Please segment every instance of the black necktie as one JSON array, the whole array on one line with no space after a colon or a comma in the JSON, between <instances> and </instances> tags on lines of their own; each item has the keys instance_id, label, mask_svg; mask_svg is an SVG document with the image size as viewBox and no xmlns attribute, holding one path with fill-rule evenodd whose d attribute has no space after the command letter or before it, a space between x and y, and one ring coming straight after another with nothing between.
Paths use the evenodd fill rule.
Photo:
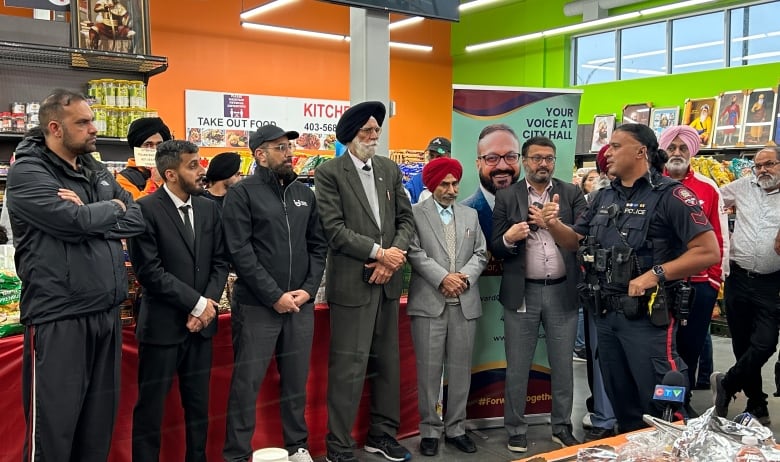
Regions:
<instances>
[{"instance_id":1,"label":"black necktie","mask_svg":"<svg viewBox=\"0 0 780 462\"><path fill-rule=\"evenodd\" d=\"M185 204L179 208L183 215L184 221L184 225L187 231L187 235L189 239L190 244L194 246L195 237L193 228L192 223L190 219L189 213L190 205Z\"/></svg>"},{"instance_id":2,"label":"black necktie","mask_svg":"<svg viewBox=\"0 0 780 462\"><path fill-rule=\"evenodd\" d=\"M367 172L371 171L372 167L366 164L362 167L362 171L363 170Z\"/></svg>"}]
</instances>

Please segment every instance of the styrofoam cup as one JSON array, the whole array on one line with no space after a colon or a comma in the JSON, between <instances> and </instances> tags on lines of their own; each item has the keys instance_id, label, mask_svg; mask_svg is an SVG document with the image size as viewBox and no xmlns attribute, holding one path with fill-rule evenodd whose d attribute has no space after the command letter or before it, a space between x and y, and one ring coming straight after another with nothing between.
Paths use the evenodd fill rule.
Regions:
<instances>
[{"instance_id":1,"label":"styrofoam cup","mask_svg":"<svg viewBox=\"0 0 780 462\"><path fill-rule=\"evenodd\" d=\"M288 462L288 452L286 449L278 448L265 448L254 451L253 456L252 462Z\"/></svg>"}]
</instances>

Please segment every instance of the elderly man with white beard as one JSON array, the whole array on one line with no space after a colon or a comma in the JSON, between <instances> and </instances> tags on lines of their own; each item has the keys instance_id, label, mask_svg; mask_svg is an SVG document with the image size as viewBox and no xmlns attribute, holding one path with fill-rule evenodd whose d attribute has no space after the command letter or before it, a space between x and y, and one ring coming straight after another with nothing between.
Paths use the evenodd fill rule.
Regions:
<instances>
[{"instance_id":1,"label":"elderly man with white beard","mask_svg":"<svg viewBox=\"0 0 780 462\"><path fill-rule=\"evenodd\" d=\"M743 177L720 188L726 207L736 206L736 221L730 249L730 273L725 282L725 302L727 316L736 363L726 372L712 372L711 381L715 410L718 416L725 417L728 412L728 407L736 392L743 391L748 398L746 412L751 412L763 425L769 425L769 416L767 408L767 396L762 389L761 369L775 350L780 322L780 231L780 149L776 147L767 147L758 152L754 159L753 175Z\"/></svg>"},{"instance_id":2,"label":"elderly man with white beard","mask_svg":"<svg viewBox=\"0 0 780 462\"><path fill-rule=\"evenodd\" d=\"M715 182L693 170L690 165L690 159L697 154L700 148L700 137L695 129L684 125L678 125L666 129L659 137L659 147L667 152L669 156L663 175L676 179L696 194L703 212L712 225L721 251L722 261L689 278L694 295L687 320L679 325L676 338L678 353L688 366L688 383L685 401L685 409L691 418L698 414L690 407L691 391L696 382L696 370L705 341L720 285L728 272L728 261L722 257L728 254L728 226L722 197Z\"/></svg>"}]
</instances>

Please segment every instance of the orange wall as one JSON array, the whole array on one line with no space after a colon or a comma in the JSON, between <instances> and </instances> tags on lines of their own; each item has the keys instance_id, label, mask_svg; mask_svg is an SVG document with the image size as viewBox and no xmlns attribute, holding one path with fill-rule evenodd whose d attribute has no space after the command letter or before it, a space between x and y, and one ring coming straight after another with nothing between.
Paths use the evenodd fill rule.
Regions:
<instances>
[{"instance_id":1,"label":"orange wall","mask_svg":"<svg viewBox=\"0 0 780 462\"><path fill-rule=\"evenodd\" d=\"M150 0L151 54L169 58L169 70L150 79L148 90L148 106L156 109L178 137L185 133L184 89L251 94L349 100L349 45L244 29L240 25L240 11L265 2L258 0L235 1L209 0ZM432 54L391 49L390 78L390 98L396 102L397 116L390 120L390 148L422 150L433 136L451 136L451 94L452 68L450 54L450 22L426 20L422 23L391 32L391 40L435 46ZM253 20L273 24L341 34L349 33L349 8L313 0L300 0L295 4ZM0 2L0 14L32 17L31 9L4 7ZM401 19L391 14L391 20Z\"/></svg>"},{"instance_id":2,"label":"orange wall","mask_svg":"<svg viewBox=\"0 0 780 462\"><path fill-rule=\"evenodd\" d=\"M184 89L238 93L349 100L349 45L305 38L293 38L289 36L243 29L239 22L240 5L237 1L227 5L215 0L169 0L165 2L155 2L151 8L152 55L166 56L169 60L168 71L151 78L148 91L148 105L156 109L178 136L183 136L185 127ZM411 30L392 32L391 40L434 45L434 53L419 53L391 50L390 98L396 102L397 116L390 120L390 149L423 149L429 139L435 136L451 136L451 61L449 55L450 23L439 21L426 21ZM293 27L302 26L325 32L348 33L349 8L306 0L292 10L280 12L266 22ZM210 18L205 22L194 22L191 18Z\"/></svg>"}]
</instances>

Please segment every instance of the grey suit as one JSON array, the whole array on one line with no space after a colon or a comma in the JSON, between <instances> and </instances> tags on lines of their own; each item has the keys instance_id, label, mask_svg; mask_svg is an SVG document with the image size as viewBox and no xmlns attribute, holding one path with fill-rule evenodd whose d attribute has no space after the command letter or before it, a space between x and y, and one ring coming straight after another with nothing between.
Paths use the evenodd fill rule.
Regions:
<instances>
[{"instance_id":1,"label":"grey suit","mask_svg":"<svg viewBox=\"0 0 780 462\"><path fill-rule=\"evenodd\" d=\"M544 328L547 350L551 371L552 412L551 416L552 432L556 433L571 425L571 417L573 393L572 354L576 334L577 312L577 285L579 278L579 268L576 261L576 254L559 248L566 270L566 279L562 284L550 286L526 283L526 255L524 243L513 248L507 248L503 242L503 235L514 224L528 219L528 184L525 179L507 188L497 192L493 218L493 233L491 239L491 248L495 256L504 259L504 269L499 298L504 308L505 346L507 361L507 370L505 392L505 426L510 436L527 433L527 424L524 417L526 404L528 376L536 347L540 321ZM549 197L559 194L559 217L563 223L571 225L587 206L580 187L553 178ZM517 311L524 303L526 307L525 313Z\"/></svg>"},{"instance_id":2,"label":"grey suit","mask_svg":"<svg viewBox=\"0 0 780 462\"><path fill-rule=\"evenodd\" d=\"M372 157L373 173L379 205L381 228L376 223L359 175L349 153L318 166L315 178L317 201L324 232L329 242L327 265L326 293L330 307L331 333L328 386L328 426L327 445L329 450L340 452L351 450L355 443L351 435L369 363L371 367L372 392L369 434L378 436L387 433L394 436L400 423L400 371L398 343L398 309L403 280L401 271L396 272L385 285L363 283L362 271L375 243L384 248L395 247L406 251L414 233L414 224L410 203L403 186L399 168L392 160L381 156Z\"/></svg>"},{"instance_id":3,"label":"grey suit","mask_svg":"<svg viewBox=\"0 0 780 462\"><path fill-rule=\"evenodd\" d=\"M449 438L465 434L466 407L470 385L472 352L476 327L476 319L483 314L477 280L487 263L486 244L475 210L459 204L453 204L456 244L455 271L468 275L470 287L458 297L460 303L448 303L439 289L440 283L450 273L451 259L448 253L443 224L433 197L412 206L417 233L410 247L408 257L413 269L411 278L407 311L411 318L411 328L415 349L418 378L418 404L420 415L420 433L422 438L439 438L444 430ZM446 362L448 382L446 415L443 424L436 411L440 381L444 362Z\"/></svg>"}]
</instances>

